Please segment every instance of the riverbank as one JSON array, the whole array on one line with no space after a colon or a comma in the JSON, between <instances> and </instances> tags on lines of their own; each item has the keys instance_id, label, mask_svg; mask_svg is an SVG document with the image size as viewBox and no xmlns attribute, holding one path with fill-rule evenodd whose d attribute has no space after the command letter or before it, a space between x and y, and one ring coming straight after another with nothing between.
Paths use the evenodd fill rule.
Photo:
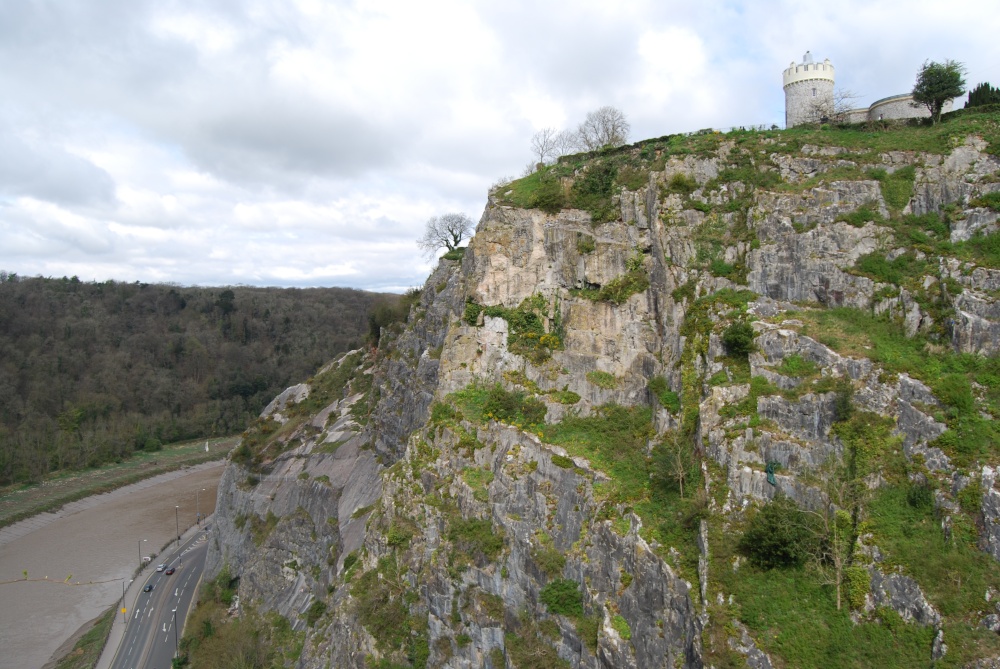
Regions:
<instances>
[{"instance_id":1,"label":"riverbank","mask_svg":"<svg viewBox=\"0 0 1000 669\"><path fill-rule=\"evenodd\" d=\"M216 461L164 474L65 505L58 512L41 514L0 530L0 645L5 651L0 657L0 669L44 666L65 642L120 599L123 583L127 585L139 563L140 557L152 557L186 528L196 524L198 510L203 517L214 512L218 481L226 462Z\"/></svg>"},{"instance_id":2,"label":"riverbank","mask_svg":"<svg viewBox=\"0 0 1000 669\"><path fill-rule=\"evenodd\" d=\"M240 438L232 436L182 443L165 447L161 451L136 453L130 460L82 471L67 471L54 474L39 484L17 484L0 487L0 529L38 514L57 510L67 504L103 493L172 471L224 458Z\"/></svg>"}]
</instances>

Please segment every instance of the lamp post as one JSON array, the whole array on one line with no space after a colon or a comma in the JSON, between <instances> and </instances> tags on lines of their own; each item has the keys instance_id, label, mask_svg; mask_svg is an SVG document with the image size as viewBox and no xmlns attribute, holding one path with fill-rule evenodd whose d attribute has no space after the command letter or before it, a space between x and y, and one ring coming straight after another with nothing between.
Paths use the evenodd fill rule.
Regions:
<instances>
[{"instance_id":1,"label":"lamp post","mask_svg":"<svg viewBox=\"0 0 1000 669\"><path fill-rule=\"evenodd\" d=\"M180 542L179 523L179 506L175 504L175 521L177 536L177 541L178 547Z\"/></svg>"},{"instance_id":2,"label":"lamp post","mask_svg":"<svg viewBox=\"0 0 1000 669\"><path fill-rule=\"evenodd\" d=\"M122 598L122 607L121 607L123 619L123 624L127 623L126 622L125 600L126 592L125 584L125 580L123 577L122 582L123 593Z\"/></svg>"},{"instance_id":3,"label":"lamp post","mask_svg":"<svg viewBox=\"0 0 1000 669\"><path fill-rule=\"evenodd\" d=\"M139 563L140 571L143 565L142 560L142 552L141 543L148 541L145 539L141 539L143 540L138 540L138 549L140 561Z\"/></svg>"},{"instance_id":4,"label":"lamp post","mask_svg":"<svg viewBox=\"0 0 1000 669\"><path fill-rule=\"evenodd\" d=\"M172 611L173 615L173 620L175 636L175 656L176 656L179 645L178 637L177 622L176 616L177 610L175 607Z\"/></svg>"},{"instance_id":5,"label":"lamp post","mask_svg":"<svg viewBox=\"0 0 1000 669\"><path fill-rule=\"evenodd\" d=\"M206 491L206 489L202 489L197 491L196 492L196 501L197 523L200 528L200 520L201 516L200 511L200 491Z\"/></svg>"}]
</instances>

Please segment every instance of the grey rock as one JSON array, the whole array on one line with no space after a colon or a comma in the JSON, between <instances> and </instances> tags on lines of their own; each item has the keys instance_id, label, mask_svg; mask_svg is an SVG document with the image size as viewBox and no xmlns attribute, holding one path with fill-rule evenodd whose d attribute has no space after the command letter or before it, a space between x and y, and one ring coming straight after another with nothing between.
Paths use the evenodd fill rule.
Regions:
<instances>
[{"instance_id":1,"label":"grey rock","mask_svg":"<svg viewBox=\"0 0 1000 669\"><path fill-rule=\"evenodd\" d=\"M871 579L871 596L875 607L884 606L891 608L905 620L924 625L939 625L941 621L940 615L928 601L917 583L910 577L897 573L883 573L876 564L868 566Z\"/></svg>"},{"instance_id":2,"label":"grey rock","mask_svg":"<svg viewBox=\"0 0 1000 669\"><path fill-rule=\"evenodd\" d=\"M982 510L983 530L980 535L980 547L1000 563L1000 493L997 489L998 478L996 468L989 466L983 466L981 473L981 483L983 490Z\"/></svg>"}]
</instances>

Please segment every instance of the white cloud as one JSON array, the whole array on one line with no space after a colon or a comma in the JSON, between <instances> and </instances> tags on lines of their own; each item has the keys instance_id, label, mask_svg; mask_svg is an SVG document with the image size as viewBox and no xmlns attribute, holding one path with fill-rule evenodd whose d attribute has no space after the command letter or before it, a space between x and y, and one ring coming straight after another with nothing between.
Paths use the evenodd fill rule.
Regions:
<instances>
[{"instance_id":1,"label":"white cloud","mask_svg":"<svg viewBox=\"0 0 1000 669\"><path fill-rule=\"evenodd\" d=\"M772 3L724 2L680 5L642 0L615 5L603 1L471 3L463 1L362 0L273 2L86 0L75 3L0 3L0 179L0 269L30 274L205 284L339 285L396 290L421 283L429 267L414 244L429 216L455 210L479 218L488 186L500 176L517 174L530 159L529 136L540 127L575 127L589 110L607 103L619 107L631 118L634 139L702 128L783 121L780 71L807 49L835 61L839 84L862 95L862 103L907 90L924 59L956 58L969 66L969 83L1000 82L1000 47L987 20L996 10L987 2L941 3L919 0L901 10L896 2L848 0L828 6L781 0Z\"/></svg>"}]
</instances>

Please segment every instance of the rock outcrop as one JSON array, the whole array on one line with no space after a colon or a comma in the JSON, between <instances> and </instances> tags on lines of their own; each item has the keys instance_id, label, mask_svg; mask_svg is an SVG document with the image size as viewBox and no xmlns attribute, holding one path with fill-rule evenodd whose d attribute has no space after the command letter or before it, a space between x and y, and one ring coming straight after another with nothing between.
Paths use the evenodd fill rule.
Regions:
<instances>
[{"instance_id":1,"label":"rock outcrop","mask_svg":"<svg viewBox=\"0 0 1000 669\"><path fill-rule=\"evenodd\" d=\"M926 356L994 354L1000 341L999 269L902 245L900 229L917 238L912 216L953 212L948 244L995 229L996 214L968 203L992 191L1000 164L976 136L943 155L806 146L797 154L766 139L754 153L726 140L702 155L646 157L641 148L624 155L644 164L648 175L608 194L612 221L598 222L583 208L555 211L513 206L517 185L492 194L462 261L441 260L403 324L383 332L377 352L354 352L275 400L235 454L223 478L208 572L227 566L239 579L241 602L286 616L306 639L297 667L717 667L733 652L751 666L771 668L777 645L740 614L719 568L759 506L781 494L794 499L809 517L847 525L852 542L867 521L865 506L884 491L907 489L913 509L937 508L952 521L970 507L947 488L960 470L982 461L977 518L982 549L1000 561L1000 499L991 457L948 438L964 425L992 423L992 389L967 383L957 364L932 377L863 324L898 321L897 332L926 338ZM880 559L865 563L859 546L838 557L865 567L868 590L851 605L868 615L892 608L906 623L941 627L943 618L914 573L906 573L877 531L865 539ZM579 168L554 186L564 197L603 162ZM889 265L910 272L897 284L878 272ZM319 600L325 613L307 622L305 612ZM826 574L830 554L816 552L817 569Z\"/></svg>"}]
</instances>

